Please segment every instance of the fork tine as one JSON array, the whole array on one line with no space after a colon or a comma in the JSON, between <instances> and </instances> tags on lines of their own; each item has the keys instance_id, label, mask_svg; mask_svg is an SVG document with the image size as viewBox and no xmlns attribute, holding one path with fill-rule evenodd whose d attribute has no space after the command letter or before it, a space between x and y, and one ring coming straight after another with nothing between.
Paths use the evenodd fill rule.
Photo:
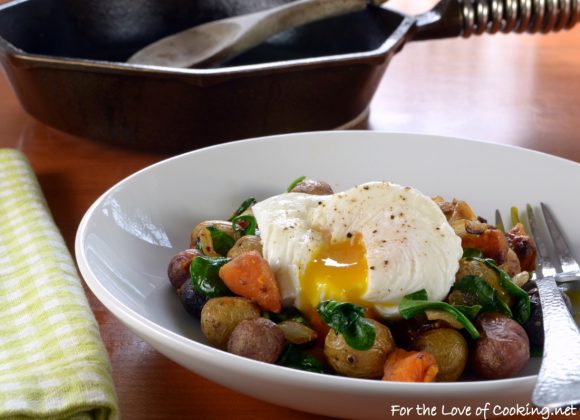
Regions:
<instances>
[{"instance_id":1,"label":"fork tine","mask_svg":"<svg viewBox=\"0 0 580 420\"><path fill-rule=\"evenodd\" d=\"M504 222L500 211L496 209L495 214L495 227L499 230L506 233L509 229ZM510 208L511 226L515 226L516 224L520 222L519 215L519 211L517 207L513 206Z\"/></svg>"},{"instance_id":2,"label":"fork tine","mask_svg":"<svg viewBox=\"0 0 580 420\"><path fill-rule=\"evenodd\" d=\"M520 222L519 217L519 211L517 207L513 206L510 209L511 220L512 226L514 226L518 223Z\"/></svg>"},{"instance_id":3,"label":"fork tine","mask_svg":"<svg viewBox=\"0 0 580 420\"><path fill-rule=\"evenodd\" d=\"M499 210L496 210L495 213L495 224L497 229L503 232L505 232L506 229L505 228L501 214Z\"/></svg>"},{"instance_id":4,"label":"fork tine","mask_svg":"<svg viewBox=\"0 0 580 420\"><path fill-rule=\"evenodd\" d=\"M570 248L547 205L544 203L540 203L548 231L551 237L559 259L562 270L564 273L569 272L576 272L580 271L580 268L578 263L571 254Z\"/></svg>"},{"instance_id":5,"label":"fork tine","mask_svg":"<svg viewBox=\"0 0 580 420\"><path fill-rule=\"evenodd\" d=\"M539 221L536 216L531 205L527 203L526 208L526 213L532 236L537 248L536 275L538 279L545 277L552 276L555 274L555 270L550 258L547 246L539 227Z\"/></svg>"}]
</instances>

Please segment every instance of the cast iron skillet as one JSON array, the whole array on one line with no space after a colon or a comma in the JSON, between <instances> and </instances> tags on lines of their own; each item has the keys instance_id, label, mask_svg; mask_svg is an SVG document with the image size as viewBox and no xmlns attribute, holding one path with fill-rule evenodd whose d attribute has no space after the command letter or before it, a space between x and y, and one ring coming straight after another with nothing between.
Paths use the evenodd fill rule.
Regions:
<instances>
[{"instance_id":1,"label":"cast iron skillet","mask_svg":"<svg viewBox=\"0 0 580 420\"><path fill-rule=\"evenodd\" d=\"M155 40L199 23L254 11L288 2L282 0L15 0L0 7L0 61L24 109L40 121L63 131L79 136L138 149L179 152L226 141L280 133L331 129L343 126L365 114L371 99L390 59L407 41L457 36L488 31L545 31L572 27L578 19L578 1L570 0L568 10L517 10L513 16L506 7L521 0L443 0L431 11L418 16L408 16L383 8L376 8L303 26L271 38L267 42L216 68L206 69L177 69L124 64L132 53ZM501 14L494 13L494 5L506 5Z\"/></svg>"}]
</instances>

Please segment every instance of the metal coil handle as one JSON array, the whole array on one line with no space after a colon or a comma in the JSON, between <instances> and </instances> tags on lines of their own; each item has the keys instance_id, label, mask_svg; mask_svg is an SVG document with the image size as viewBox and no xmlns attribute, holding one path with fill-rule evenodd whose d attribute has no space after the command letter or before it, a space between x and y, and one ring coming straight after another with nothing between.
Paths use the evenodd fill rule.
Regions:
<instances>
[{"instance_id":1,"label":"metal coil handle","mask_svg":"<svg viewBox=\"0 0 580 420\"><path fill-rule=\"evenodd\" d=\"M485 32L491 34L498 32L508 33L512 32L519 33L526 32L530 33L558 31L572 28L580 19L580 0L460 0L463 20L462 36L466 38L474 34L479 35Z\"/></svg>"}]
</instances>

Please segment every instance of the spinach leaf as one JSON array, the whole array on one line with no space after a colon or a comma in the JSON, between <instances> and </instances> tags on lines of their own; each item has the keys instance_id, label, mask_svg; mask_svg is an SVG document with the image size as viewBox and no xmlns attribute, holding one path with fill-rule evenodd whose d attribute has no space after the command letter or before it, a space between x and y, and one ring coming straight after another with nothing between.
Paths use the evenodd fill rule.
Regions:
<instances>
[{"instance_id":1,"label":"spinach leaf","mask_svg":"<svg viewBox=\"0 0 580 420\"><path fill-rule=\"evenodd\" d=\"M231 295L231 292L219 277L219 268L232 259L229 258L221 257L200 256L192 260L190 267L190 275L192 280L193 288L196 292L208 298Z\"/></svg>"},{"instance_id":2,"label":"spinach leaf","mask_svg":"<svg viewBox=\"0 0 580 420\"><path fill-rule=\"evenodd\" d=\"M476 248L464 248L462 258L468 259L472 259L483 258L483 254L481 250Z\"/></svg>"},{"instance_id":3,"label":"spinach leaf","mask_svg":"<svg viewBox=\"0 0 580 420\"><path fill-rule=\"evenodd\" d=\"M212 239L213 249L218 253L223 256L227 255L228 251L234 246L235 240L231 236L215 227L216 226L208 226L207 228L210 233Z\"/></svg>"},{"instance_id":4,"label":"spinach leaf","mask_svg":"<svg viewBox=\"0 0 580 420\"><path fill-rule=\"evenodd\" d=\"M431 309L444 311L453 316L456 320L462 324L473 339L478 339L480 335L476 328L469 319L475 317L482 307L475 305L467 311L464 307L457 307L441 301L429 301L426 291L423 289L408 295L404 296L399 305L399 312L404 319L410 319L421 313ZM469 318L464 313L465 310L469 313Z\"/></svg>"},{"instance_id":5,"label":"spinach leaf","mask_svg":"<svg viewBox=\"0 0 580 420\"><path fill-rule=\"evenodd\" d=\"M426 290L425 289L421 289L421 290L415 292L407 295L402 299L417 301L427 301L428 299L428 295Z\"/></svg>"},{"instance_id":6,"label":"spinach leaf","mask_svg":"<svg viewBox=\"0 0 580 420\"><path fill-rule=\"evenodd\" d=\"M282 366L318 373L325 373L325 368L322 362L302 349L300 346L290 343L288 343L285 347L280 357L277 362L277 364Z\"/></svg>"},{"instance_id":7,"label":"spinach leaf","mask_svg":"<svg viewBox=\"0 0 580 420\"><path fill-rule=\"evenodd\" d=\"M483 257L480 250L474 250L480 252L470 252L467 257L464 251L464 258L480 261L496 272L500 281L501 286L507 294L514 298L515 302L513 306L513 318L521 324L525 322L529 319L531 311L531 305L528 293L515 284L507 273L499 267L493 259ZM510 316L512 316L510 311Z\"/></svg>"},{"instance_id":8,"label":"spinach leaf","mask_svg":"<svg viewBox=\"0 0 580 420\"><path fill-rule=\"evenodd\" d=\"M469 275L463 277L460 281L456 282L454 289L455 289L470 295L476 297L478 303L482 306L482 310L486 312L500 312L512 318L512 312L510 308L507 304L501 297L497 291L492 287L481 277L473 275Z\"/></svg>"},{"instance_id":9,"label":"spinach leaf","mask_svg":"<svg viewBox=\"0 0 580 420\"><path fill-rule=\"evenodd\" d=\"M232 226L235 232L240 232L242 236L249 235L257 235L257 222L254 216L250 215L241 215L236 217L232 219Z\"/></svg>"},{"instance_id":10,"label":"spinach leaf","mask_svg":"<svg viewBox=\"0 0 580 420\"><path fill-rule=\"evenodd\" d=\"M296 178L287 188L286 192L292 192L290 191L306 178L305 176L301 176L301 177Z\"/></svg>"},{"instance_id":11,"label":"spinach leaf","mask_svg":"<svg viewBox=\"0 0 580 420\"><path fill-rule=\"evenodd\" d=\"M496 272L500 280L500 284L507 294L513 297L515 300L513 307L514 319L522 324L529 319L531 312L531 305L528 293L522 289L512 281L509 275L505 271L498 267L493 259L484 259L485 264Z\"/></svg>"},{"instance_id":12,"label":"spinach leaf","mask_svg":"<svg viewBox=\"0 0 580 420\"><path fill-rule=\"evenodd\" d=\"M238 209L236 210L228 220L228 221L232 221L243 213L249 208L258 202L256 200L254 197L249 197L249 198L242 202Z\"/></svg>"},{"instance_id":13,"label":"spinach leaf","mask_svg":"<svg viewBox=\"0 0 580 420\"><path fill-rule=\"evenodd\" d=\"M453 308L457 310L467 317L471 321L475 320L482 308L480 305L467 306L467 305L448 304L444 302L440 302ZM428 300L428 296L425 288L418 291L405 296L403 299L409 301L423 301L423 303ZM444 310L442 306L439 310ZM437 309L433 307L434 308L426 308L429 309ZM404 306L408 305L407 301ZM429 302L432 303L437 303L435 302ZM420 305L415 305L418 307ZM447 311L445 312L452 313ZM419 313L424 311L420 311ZM413 315L409 317L413 317ZM400 311L400 305L399 308Z\"/></svg>"},{"instance_id":14,"label":"spinach leaf","mask_svg":"<svg viewBox=\"0 0 580 420\"><path fill-rule=\"evenodd\" d=\"M450 305L462 313L471 321L475 321L475 320L477 316L481 311L482 307L481 305L475 305L471 306L454 304Z\"/></svg>"},{"instance_id":15,"label":"spinach leaf","mask_svg":"<svg viewBox=\"0 0 580 420\"><path fill-rule=\"evenodd\" d=\"M336 332L342 334L347 344L355 350L366 350L371 348L375 342L376 334L374 325L364 318L364 308L350 303L327 300L319 303L317 307L318 313L323 321Z\"/></svg>"}]
</instances>

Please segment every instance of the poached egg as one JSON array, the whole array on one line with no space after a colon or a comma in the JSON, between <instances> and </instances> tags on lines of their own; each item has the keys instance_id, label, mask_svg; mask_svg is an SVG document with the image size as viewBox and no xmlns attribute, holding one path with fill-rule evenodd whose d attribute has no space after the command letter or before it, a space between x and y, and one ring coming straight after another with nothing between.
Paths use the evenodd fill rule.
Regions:
<instances>
[{"instance_id":1,"label":"poached egg","mask_svg":"<svg viewBox=\"0 0 580 420\"><path fill-rule=\"evenodd\" d=\"M286 193L271 197L254 205L252 209L261 233L264 257L270 265L277 279L285 306L294 306L306 313L312 312L321 301L329 299L353 303L373 310L384 318L398 317L398 304L405 295L425 288L430 300L443 300L453 284L462 254L461 241L447 221L439 207L432 199L413 188L386 182L369 182L335 194L322 196L299 193Z\"/></svg>"}]
</instances>

